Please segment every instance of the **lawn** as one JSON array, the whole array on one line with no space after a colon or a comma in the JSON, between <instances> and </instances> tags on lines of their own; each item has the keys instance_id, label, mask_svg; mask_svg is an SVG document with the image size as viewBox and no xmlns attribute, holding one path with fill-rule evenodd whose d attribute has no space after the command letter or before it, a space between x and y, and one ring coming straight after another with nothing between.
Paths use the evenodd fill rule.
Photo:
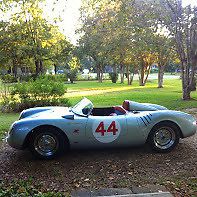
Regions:
<instances>
[{"instance_id":1,"label":"lawn","mask_svg":"<svg viewBox=\"0 0 197 197\"><path fill-rule=\"evenodd\" d=\"M96 81L86 82L88 81L80 82L76 82L76 84L67 84L68 91L67 95L69 98L72 104L74 104L80 100L84 96L80 93L84 92L86 97L90 99L96 107L97 106L122 105L120 104L126 99L140 102L146 102L158 104L166 106L170 109L174 109L176 110L188 108L197 107L197 91L191 93L193 100L189 101L184 101L181 99L182 95L181 88L181 81L177 79L169 80L165 80L165 84L164 88L158 89L156 80L152 80L147 82L146 86L139 86L137 81L134 81L133 85L129 86L125 84L119 84L121 83L114 84L109 81L105 81L101 84ZM73 94L70 96L70 92Z\"/></svg>"}]
</instances>

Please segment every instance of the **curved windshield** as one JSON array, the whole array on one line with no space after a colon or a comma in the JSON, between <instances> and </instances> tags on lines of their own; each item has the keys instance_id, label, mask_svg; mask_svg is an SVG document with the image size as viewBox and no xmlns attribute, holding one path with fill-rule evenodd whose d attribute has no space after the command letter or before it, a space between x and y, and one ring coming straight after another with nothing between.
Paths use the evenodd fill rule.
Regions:
<instances>
[{"instance_id":1,"label":"curved windshield","mask_svg":"<svg viewBox=\"0 0 197 197\"><path fill-rule=\"evenodd\" d=\"M91 112L93 108L93 105L91 101L86 98L83 99L79 102L73 107L72 108L72 112L78 115L83 116L88 116Z\"/></svg>"}]
</instances>

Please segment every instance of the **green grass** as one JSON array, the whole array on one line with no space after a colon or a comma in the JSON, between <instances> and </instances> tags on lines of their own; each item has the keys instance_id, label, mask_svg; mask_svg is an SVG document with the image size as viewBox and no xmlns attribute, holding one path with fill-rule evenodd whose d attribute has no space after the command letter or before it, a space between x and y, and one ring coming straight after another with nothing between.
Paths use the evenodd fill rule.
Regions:
<instances>
[{"instance_id":1,"label":"green grass","mask_svg":"<svg viewBox=\"0 0 197 197\"><path fill-rule=\"evenodd\" d=\"M79 95L80 92L85 91L89 93L87 97L93 102L94 106L106 106L121 105L124 100L131 100L139 102L152 103L159 104L165 106L170 109L179 110L189 108L197 107L197 91L191 93L191 97L192 95L193 100L188 101L184 101L181 99L182 95L181 88L181 80L175 80L169 79L164 82L164 88L158 89L156 80L149 81L143 88L138 85L138 81L134 81L133 86L128 86L125 80L125 84L120 84L119 82L116 84L110 83L112 82L108 80L101 83L94 81L81 81L74 84L66 84L67 89L68 87L68 92L74 92L74 96L69 98L72 104L73 105L83 98L83 95ZM4 136L4 133L7 132L12 122L18 119L18 114L14 113L10 114L4 114L0 113L0 137ZM107 92L102 93L102 91L98 93L91 90L97 91L95 90L107 90ZM123 88L127 88L126 90Z\"/></svg>"},{"instance_id":2,"label":"green grass","mask_svg":"<svg viewBox=\"0 0 197 197\"><path fill-rule=\"evenodd\" d=\"M156 80L149 81L143 88L139 86L137 81L134 82L130 89L126 90L121 90L121 87L129 87L125 84L116 83L118 84L113 84L109 81L104 81L102 84L97 82L78 82L72 86L73 85L67 85L68 89L73 89L81 91L86 90L87 88L100 90L101 89L109 89L109 92L97 95L89 95L85 97L89 98L93 102L95 106L106 106L121 105L123 101L127 99L139 102L143 102L152 103L163 105L170 109L174 109L176 110L188 108L197 107L197 92L192 92L191 96L192 96L193 100L188 101L184 101L181 99L182 95L181 86L181 81L177 79L178 80L165 80L165 84L164 88L158 89ZM74 104L80 100L84 96L77 96L77 92L75 97L69 98L72 104ZM113 88L118 88L118 91L110 91L110 89L113 90Z\"/></svg>"}]
</instances>

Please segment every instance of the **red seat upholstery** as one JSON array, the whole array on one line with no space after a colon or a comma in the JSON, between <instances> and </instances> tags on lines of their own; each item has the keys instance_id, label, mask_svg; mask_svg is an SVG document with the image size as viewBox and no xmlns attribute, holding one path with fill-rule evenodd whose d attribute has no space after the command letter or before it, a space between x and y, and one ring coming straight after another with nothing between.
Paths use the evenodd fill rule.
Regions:
<instances>
[{"instance_id":1,"label":"red seat upholstery","mask_svg":"<svg viewBox=\"0 0 197 197\"><path fill-rule=\"evenodd\" d=\"M129 111L129 101L127 100L125 100L122 105L122 106L125 110Z\"/></svg>"},{"instance_id":2,"label":"red seat upholstery","mask_svg":"<svg viewBox=\"0 0 197 197\"><path fill-rule=\"evenodd\" d=\"M114 106L114 108L113 106L114 110L116 110L120 112L122 114L126 114L128 112L121 106Z\"/></svg>"}]
</instances>

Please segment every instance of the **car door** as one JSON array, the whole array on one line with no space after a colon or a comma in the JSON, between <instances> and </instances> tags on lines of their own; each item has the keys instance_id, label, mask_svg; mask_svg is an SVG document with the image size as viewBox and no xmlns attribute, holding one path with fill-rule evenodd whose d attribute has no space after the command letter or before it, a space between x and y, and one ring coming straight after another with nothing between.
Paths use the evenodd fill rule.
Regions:
<instances>
[{"instance_id":1,"label":"car door","mask_svg":"<svg viewBox=\"0 0 197 197\"><path fill-rule=\"evenodd\" d=\"M89 144L87 144L88 146L97 147L107 147L120 146L124 144L124 138L126 138L127 134L127 126L126 115L110 116L92 116L90 115L87 122L86 127L86 137Z\"/></svg>"},{"instance_id":2,"label":"car door","mask_svg":"<svg viewBox=\"0 0 197 197\"><path fill-rule=\"evenodd\" d=\"M125 141L125 146L126 144L129 145L139 145L144 143L145 141L144 133L143 128L142 129L139 125L139 115L135 113L134 113L131 112L126 115L127 123L127 128L128 132L127 139Z\"/></svg>"}]
</instances>

